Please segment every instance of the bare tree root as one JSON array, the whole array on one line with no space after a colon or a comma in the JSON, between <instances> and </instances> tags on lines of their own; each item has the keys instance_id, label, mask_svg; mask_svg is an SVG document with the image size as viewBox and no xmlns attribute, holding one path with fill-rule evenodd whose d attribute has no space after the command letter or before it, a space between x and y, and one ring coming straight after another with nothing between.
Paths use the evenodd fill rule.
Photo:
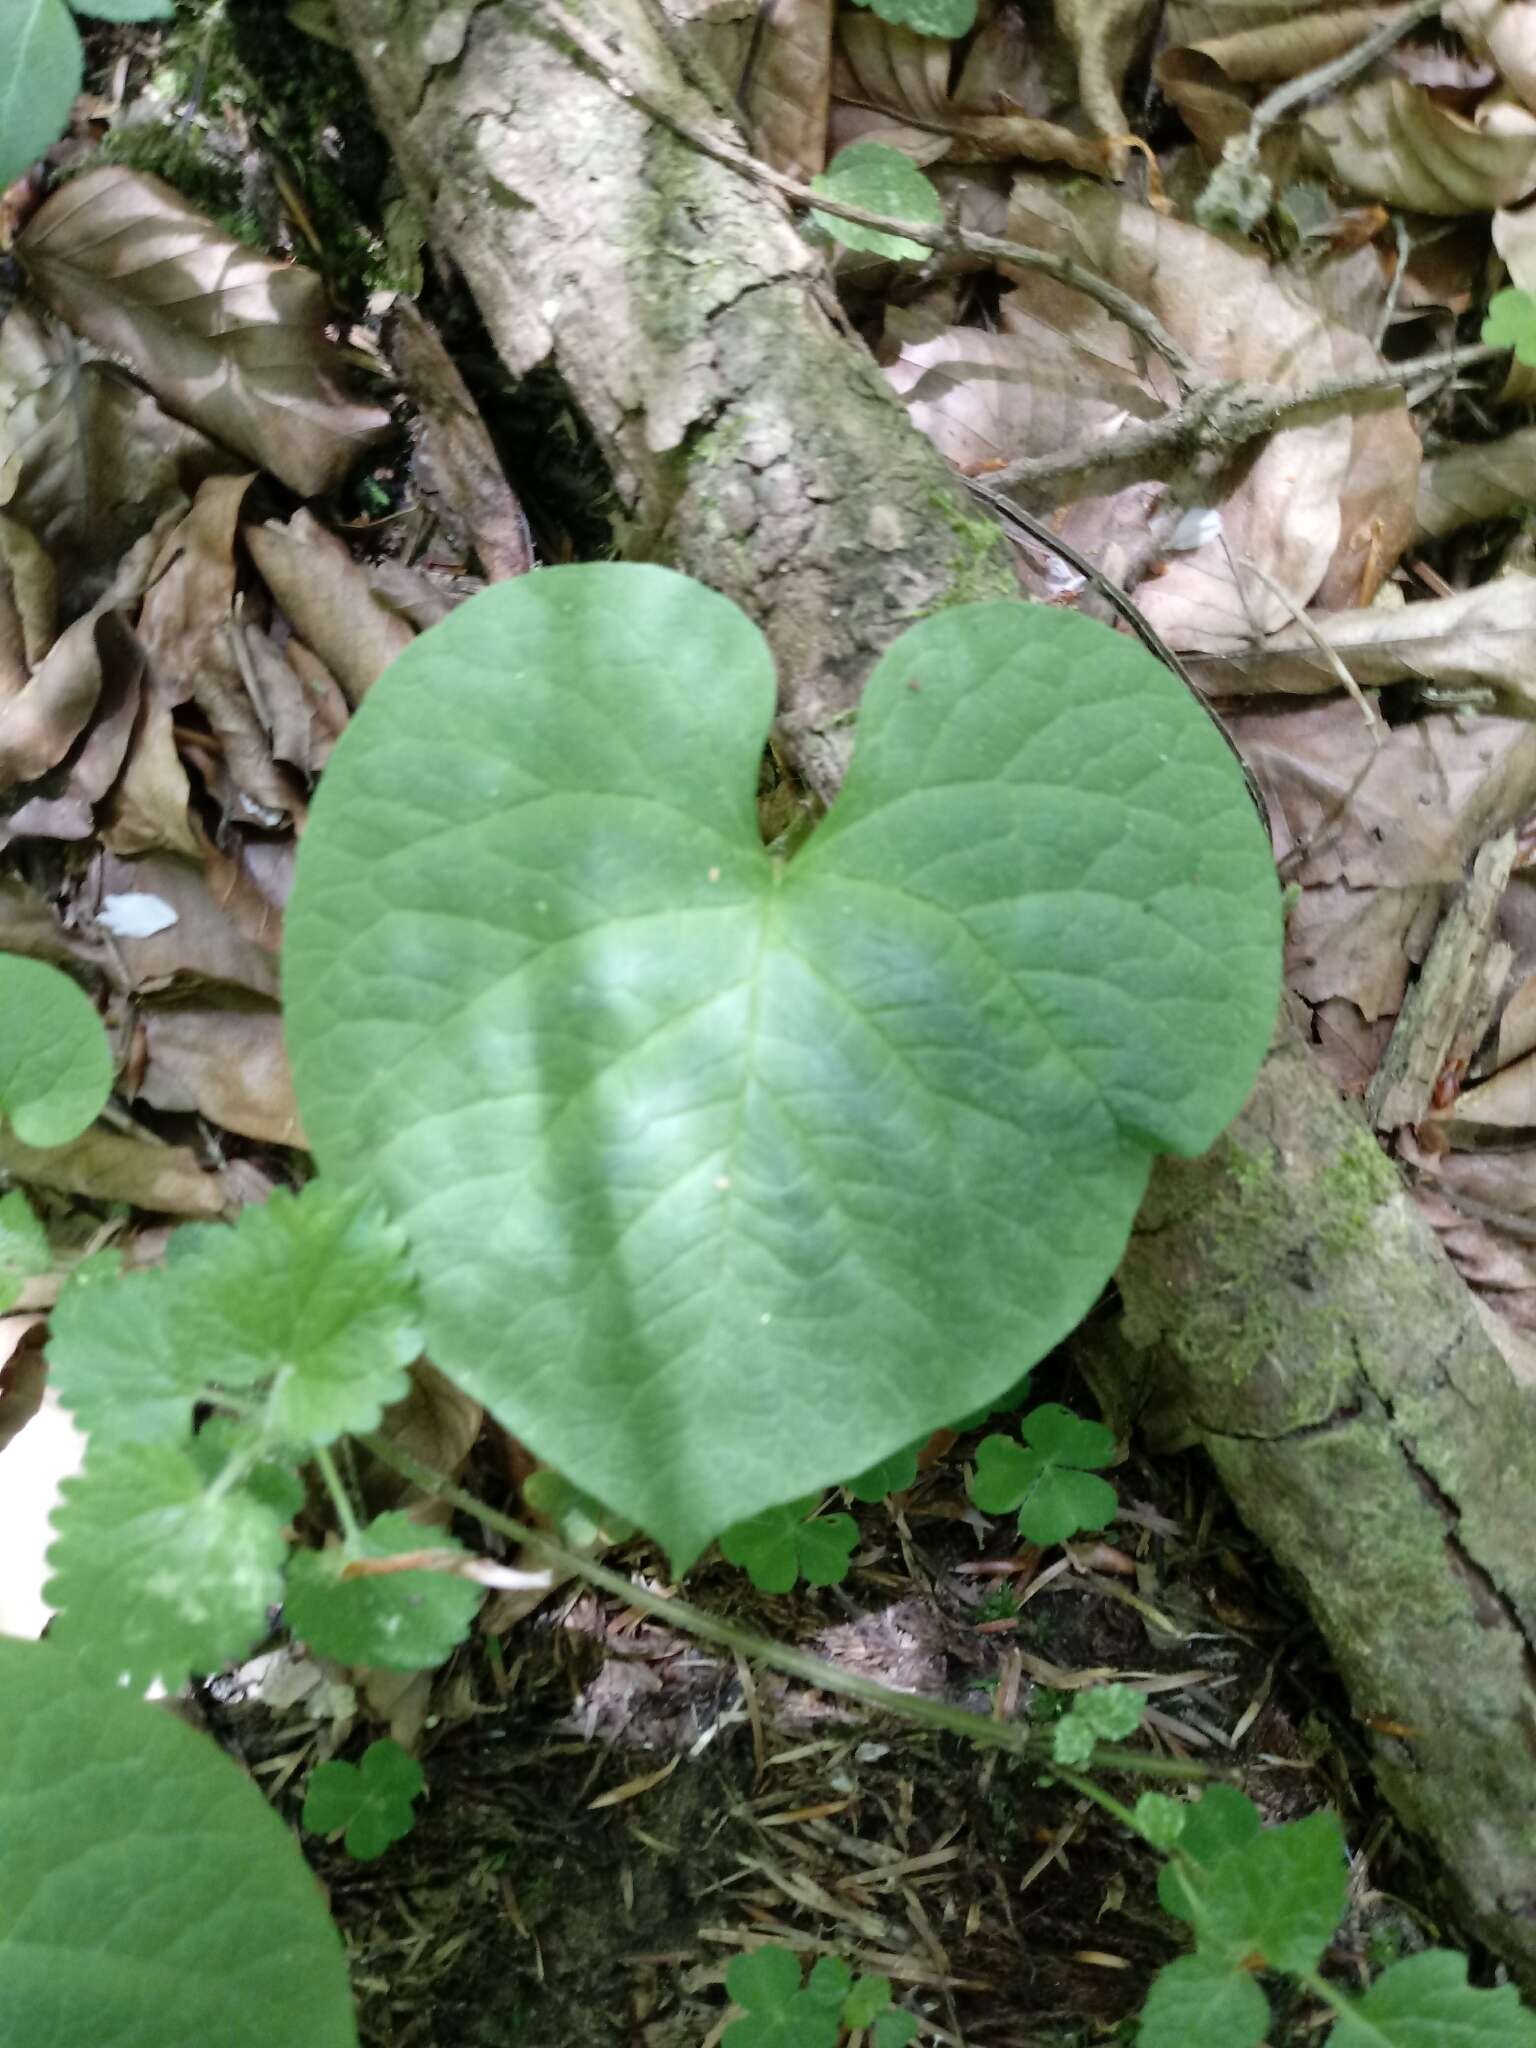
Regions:
<instances>
[{"instance_id":1,"label":"bare tree root","mask_svg":"<svg viewBox=\"0 0 1536 2048\"><path fill-rule=\"evenodd\" d=\"M909 422L825 293L820 260L798 236L780 195L692 145L656 109L740 152L731 121L680 68L659 12L640 0L603 0L603 38L621 37L628 99L534 11L499 0L337 0L347 37L438 252L467 279L502 358L516 375L552 359L603 447L630 524L624 552L670 562L728 594L762 623L780 662L782 747L812 789L834 795L847 752L847 714L876 655L914 618L946 602L1016 592L999 529L967 515L963 487ZM1469 1919L1491 1946L1536 1985L1536 1832L1531 1819L1536 1730L1532 1635L1536 1620L1536 1403L1516 1386L1463 1288L1366 1134L1292 1042L1275 1052L1235 1132L1204 1161L1160 1168L1122 1279L1128 1308L1116 1359L1164 1416L1207 1444L1241 1511L1303 1585L1374 1742L1380 1779L1407 1823L1431 1835Z\"/></svg>"}]
</instances>

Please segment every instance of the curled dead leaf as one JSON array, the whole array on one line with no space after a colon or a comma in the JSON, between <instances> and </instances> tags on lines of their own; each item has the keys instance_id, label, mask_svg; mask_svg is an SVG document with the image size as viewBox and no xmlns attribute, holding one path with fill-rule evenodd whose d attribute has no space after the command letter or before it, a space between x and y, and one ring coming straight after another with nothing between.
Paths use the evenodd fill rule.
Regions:
<instances>
[{"instance_id":1,"label":"curled dead leaf","mask_svg":"<svg viewBox=\"0 0 1536 2048\"><path fill-rule=\"evenodd\" d=\"M130 365L170 414L190 422L277 476L300 496L314 496L339 482L358 456L388 431L388 413L349 397L341 379L342 356L326 334L328 314L323 283L313 272L274 261L237 243L158 178L108 165L72 180L43 205L17 243L17 252L43 302L100 348Z\"/></svg>"},{"instance_id":2,"label":"curled dead leaf","mask_svg":"<svg viewBox=\"0 0 1536 2048\"><path fill-rule=\"evenodd\" d=\"M1511 206L1536 188L1536 114L1511 100L1486 100L1471 119L1440 103L1427 88L1390 75L1361 86L1305 114L1299 122L1303 163L1360 194L1414 211L1447 216Z\"/></svg>"},{"instance_id":3,"label":"curled dead leaf","mask_svg":"<svg viewBox=\"0 0 1536 2048\"><path fill-rule=\"evenodd\" d=\"M353 559L344 542L302 508L286 523L273 520L243 529L245 543L258 570L298 635L319 657L354 706L390 662L415 638L410 626L377 598L364 571Z\"/></svg>"}]
</instances>

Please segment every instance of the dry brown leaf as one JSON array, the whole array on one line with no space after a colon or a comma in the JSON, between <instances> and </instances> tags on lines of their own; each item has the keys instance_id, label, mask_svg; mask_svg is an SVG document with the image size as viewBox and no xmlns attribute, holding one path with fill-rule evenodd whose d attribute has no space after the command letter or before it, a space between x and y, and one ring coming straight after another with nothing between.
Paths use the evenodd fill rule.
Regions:
<instances>
[{"instance_id":1,"label":"dry brown leaf","mask_svg":"<svg viewBox=\"0 0 1536 2048\"><path fill-rule=\"evenodd\" d=\"M184 503L205 476L232 466L232 458L204 435L163 411L152 396L116 363L102 359L63 324L40 316L23 303L9 313L0 329L0 504L45 547L76 607L92 601L106 588L122 556L164 513Z\"/></svg>"},{"instance_id":2,"label":"dry brown leaf","mask_svg":"<svg viewBox=\"0 0 1536 2048\"><path fill-rule=\"evenodd\" d=\"M1126 137L1129 126L1119 96L1128 66L1136 56L1155 11L1149 0L1055 0L1056 24L1073 49L1077 62L1080 102L1088 122L1100 136L1113 140Z\"/></svg>"},{"instance_id":3,"label":"dry brown leaf","mask_svg":"<svg viewBox=\"0 0 1536 2048\"><path fill-rule=\"evenodd\" d=\"M951 102L960 111L991 114L1013 112L1043 120L1056 118L1076 99L1075 66L1064 39L1052 36L1043 17L1036 12L1027 18L1020 9L1005 5L983 20L965 53L961 71Z\"/></svg>"},{"instance_id":4,"label":"dry brown leaf","mask_svg":"<svg viewBox=\"0 0 1536 2048\"><path fill-rule=\"evenodd\" d=\"M1405 11L1400 7L1382 6L1291 12L1279 19L1194 42L1165 47L1153 67L1157 83L1209 154L1216 155L1229 138L1247 128L1251 106L1247 86L1270 86L1295 78L1351 49L1378 26Z\"/></svg>"},{"instance_id":5,"label":"dry brown leaf","mask_svg":"<svg viewBox=\"0 0 1536 2048\"><path fill-rule=\"evenodd\" d=\"M107 895L153 895L175 913L175 922L148 938L116 937L113 943L125 969L131 990L140 994L158 993L177 981L221 984L273 999L278 992L278 969L274 952L245 935L218 901L204 871L168 855L156 854L130 861L105 851L98 856L79 894L82 913L95 916Z\"/></svg>"},{"instance_id":6,"label":"dry brown leaf","mask_svg":"<svg viewBox=\"0 0 1536 2048\"><path fill-rule=\"evenodd\" d=\"M171 708L147 689L143 691L122 775L104 803L100 826L103 841L124 858L160 849L196 860L201 848L189 821L190 784L175 743Z\"/></svg>"},{"instance_id":7,"label":"dry brown leaf","mask_svg":"<svg viewBox=\"0 0 1536 2048\"><path fill-rule=\"evenodd\" d=\"M341 541L301 508L286 525L276 520L243 529L245 542L257 569L303 642L318 655L354 706L388 665L416 637L410 627L377 599L364 572Z\"/></svg>"},{"instance_id":8,"label":"dry brown leaf","mask_svg":"<svg viewBox=\"0 0 1536 2048\"><path fill-rule=\"evenodd\" d=\"M97 1126L66 1147L33 1149L0 1131L0 1168L22 1183L100 1201L120 1202L151 1212L188 1217L218 1218L228 1205L220 1173L204 1169L190 1149L132 1137Z\"/></svg>"},{"instance_id":9,"label":"dry brown leaf","mask_svg":"<svg viewBox=\"0 0 1536 2048\"><path fill-rule=\"evenodd\" d=\"M52 558L24 524L0 513L0 600L3 604L5 623L0 629L0 702L18 692L30 672L42 661L56 636L58 575Z\"/></svg>"},{"instance_id":10,"label":"dry brown leaf","mask_svg":"<svg viewBox=\"0 0 1536 2048\"><path fill-rule=\"evenodd\" d=\"M1344 186L1384 203L1434 215L1456 215L1511 206L1536 188L1536 114L1510 100L1485 100L1471 120L1440 103L1428 89L1390 75L1363 85L1303 115L1299 124L1302 162Z\"/></svg>"},{"instance_id":11,"label":"dry brown leaf","mask_svg":"<svg viewBox=\"0 0 1536 2048\"><path fill-rule=\"evenodd\" d=\"M296 1147L306 1147L283 1041L280 1012L275 1005L229 998L224 1001L145 1006L138 1018L144 1035L144 1064L134 1095L157 1109L174 1112L196 1111L213 1124L263 1142Z\"/></svg>"},{"instance_id":12,"label":"dry brown leaf","mask_svg":"<svg viewBox=\"0 0 1536 2048\"><path fill-rule=\"evenodd\" d=\"M358 456L388 431L388 413L348 397L341 380L341 356L325 333L329 314L322 280L312 272L273 261L237 243L157 178L109 165L73 179L44 204L16 244L35 289L49 307L106 352L128 363L172 415L190 422L270 471L301 496L314 496L340 481Z\"/></svg>"},{"instance_id":13,"label":"dry brown leaf","mask_svg":"<svg viewBox=\"0 0 1536 2048\"><path fill-rule=\"evenodd\" d=\"M1450 688L1492 688L1505 706L1530 714L1536 707L1536 672L1530 655L1536 640L1536 576L1508 575L1445 599L1398 607L1315 614L1308 622L1309 630L1296 625L1271 637L1263 647L1234 658L1191 657L1191 666L1202 686L1214 694L1282 693L1317 694L1338 689L1336 673L1316 643L1321 639L1362 687L1379 687L1410 679Z\"/></svg>"},{"instance_id":14,"label":"dry brown leaf","mask_svg":"<svg viewBox=\"0 0 1536 2048\"><path fill-rule=\"evenodd\" d=\"M1236 710L1226 720L1269 805L1278 860L1307 888L1343 882L1357 889L1459 884L1476 848L1523 819L1536 803L1536 728L1525 721L1490 717L1464 722L1439 714L1386 731L1378 748L1354 704L1342 696L1321 704L1278 703Z\"/></svg>"},{"instance_id":15,"label":"dry brown leaf","mask_svg":"<svg viewBox=\"0 0 1536 2048\"><path fill-rule=\"evenodd\" d=\"M1191 45L1284 21L1303 14L1325 10L1337 4L1337 0L1168 0L1163 23L1163 35L1168 45Z\"/></svg>"},{"instance_id":16,"label":"dry brown leaf","mask_svg":"<svg viewBox=\"0 0 1536 2048\"><path fill-rule=\"evenodd\" d=\"M1420 473L1415 523L1420 536L1439 538L1471 523L1499 516L1536 498L1536 428L1522 428L1496 441L1451 447L1425 460Z\"/></svg>"},{"instance_id":17,"label":"dry brown leaf","mask_svg":"<svg viewBox=\"0 0 1536 2048\"><path fill-rule=\"evenodd\" d=\"M60 964L75 958L98 964L102 949L82 936L67 932L47 902L19 876L0 872L0 952L20 954Z\"/></svg>"},{"instance_id":18,"label":"dry brown leaf","mask_svg":"<svg viewBox=\"0 0 1536 2048\"><path fill-rule=\"evenodd\" d=\"M96 621L109 610L134 603L144 594L162 536L159 526L130 550L104 595L58 639L21 692L0 706L0 790L38 779L63 760L93 712L102 687L102 667L96 639Z\"/></svg>"},{"instance_id":19,"label":"dry brown leaf","mask_svg":"<svg viewBox=\"0 0 1536 2048\"><path fill-rule=\"evenodd\" d=\"M904 346L886 373L917 425L953 463L973 475L989 463L1051 452L1082 437L1112 433L1129 419L1153 418L1163 409L1143 378L1116 363L1106 361L1069 335L1022 312L1012 316L1012 332L995 334L975 327L954 327L924 343Z\"/></svg>"},{"instance_id":20,"label":"dry brown leaf","mask_svg":"<svg viewBox=\"0 0 1536 2048\"><path fill-rule=\"evenodd\" d=\"M490 582L526 573L533 567L532 543L526 518L500 464L493 443L461 373L436 332L409 299L400 298L391 313L386 333L390 358L418 413L422 436L417 469L424 474L424 493L441 496L450 530L465 535ZM824 146L826 124L825 83L830 64L830 0L809 0L826 11L822 104L814 116L819 146ZM785 164L778 166L805 178L822 167L819 162L807 169ZM782 27L784 1L769 16L773 29Z\"/></svg>"},{"instance_id":21,"label":"dry brown leaf","mask_svg":"<svg viewBox=\"0 0 1536 2048\"><path fill-rule=\"evenodd\" d=\"M1530 108L1536 109L1536 0L1449 0L1441 15L1445 25L1459 32L1475 52L1487 58L1509 88Z\"/></svg>"},{"instance_id":22,"label":"dry brown leaf","mask_svg":"<svg viewBox=\"0 0 1536 2048\"><path fill-rule=\"evenodd\" d=\"M410 1388L405 1398L385 1410L378 1433L397 1449L450 1478L459 1476L480 1433L484 1409L426 1360L419 1360L410 1368ZM447 1503L436 1502L381 1461L369 1460L363 1484L369 1512L378 1513L406 1506L418 1521L446 1523L452 1512ZM433 1509L446 1511L439 1518Z\"/></svg>"},{"instance_id":23,"label":"dry brown leaf","mask_svg":"<svg viewBox=\"0 0 1536 2048\"><path fill-rule=\"evenodd\" d=\"M1411 967L1423 959L1439 917L1445 890L1441 884L1417 884L1404 887L1356 888L1338 882L1305 888L1286 922L1285 984L1313 1006L1338 998L1346 1000L1368 1025L1394 1020L1404 999Z\"/></svg>"},{"instance_id":24,"label":"dry brown leaf","mask_svg":"<svg viewBox=\"0 0 1536 2048\"><path fill-rule=\"evenodd\" d=\"M46 1330L46 1316L25 1313L0 1317L0 1451L4 1450L41 1407L48 1374L42 1348Z\"/></svg>"},{"instance_id":25,"label":"dry brown leaf","mask_svg":"<svg viewBox=\"0 0 1536 2048\"><path fill-rule=\"evenodd\" d=\"M1204 370L1215 376L1251 379L1289 389L1305 388L1334 371L1343 357L1355 363L1360 344L1270 271L1264 256L1097 187L1077 186L1069 192L1036 176L1021 173L1014 185L1008 232L1015 239L1074 257L1149 307ZM1298 606L1310 602L1336 554L1343 533L1340 501L1351 465L1354 433L1348 416L1272 435L1221 507L1222 534L1170 561L1165 574L1140 586L1136 600L1171 646L1181 650L1225 651L1279 626L1291 616L1284 599L1242 565L1252 562ZM1021 300L1028 306L1052 301L1028 272L1017 272Z\"/></svg>"},{"instance_id":26,"label":"dry brown leaf","mask_svg":"<svg viewBox=\"0 0 1536 2048\"><path fill-rule=\"evenodd\" d=\"M831 79L833 0L776 0L760 15L761 25L742 106L755 153L785 174L807 181L825 168Z\"/></svg>"},{"instance_id":27,"label":"dry brown leaf","mask_svg":"<svg viewBox=\"0 0 1536 2048\"><path fill-rule=\"evenodd\" d=\"M117 611L106 612L96 621L95 638L103 683L84 735L68 759L63 786L46 797L34 797L0 820L0 840L38 837L74 840L88 838L95 826L95 808L117 780L130 744L143 697L144 655L141 647Z\"/></svg>"}]
</instances>

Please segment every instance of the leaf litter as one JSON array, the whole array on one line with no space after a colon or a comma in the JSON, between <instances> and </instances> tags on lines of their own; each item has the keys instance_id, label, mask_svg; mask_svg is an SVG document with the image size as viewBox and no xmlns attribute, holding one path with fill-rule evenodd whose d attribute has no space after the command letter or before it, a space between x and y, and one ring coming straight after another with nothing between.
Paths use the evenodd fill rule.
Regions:
<instances>
[{"instance_id":1,"label":"leaf litter","mask_svg":"<svg viewBox=\"0 0 1536 2048\"><path fill-rule=\"evenodd\" d=\"M1180 344L1194 383L1093 301L1021 263L833 250L830 268L914 423L972 477L1077 459L1019 485L1038 514L1121 583L1216 706L1264 789L1292 907L1286 979L1319 1054L1345 1092L1384 1101L1383 1072L1413 1071L1414 996L1445 930L1462 919L1464 963L1436 1009L1449 1054L1413 1121L1381 1132L1523 1372L1536 1334L1536 764L1531 729L1536 451L1519 364L1429 368L1371 402L1329 406L1237 449L1169 448L1131 475L1115 444L1211 379L1294 393L1447 349L1502 285L1536 286L1536 7L1464 0L1271 124L1257 154L1275 209L1245 243L1196 211L1213 166L1270 92L1342 59L1392 10L1209 0L990 9L959 48L857 9L809 2L710 30L760 157L808 181L850 143L882 144L929 172L962 223L1071 259L1134 297ZM29 288L0 324L0 919L5 949L70 964L111 1024L119 1071L108 1123L47 1149L0 1134L0 1169L40 1206L56 1249L105 1228L155 1257L167 1218L225 1218L303 1176L274 969L296 834L349 711L439 605L531 563L528 525L465 381L427 323L392 355L415 408L402 458L385 380L359 385L297 217L254 249L154 175L90 158L88 146L16 241ZM398 1858L399 1910L341 1859L318 1852L355 1950L367 2039L459 2040L488 1996L536 1999L561 2043L614 2038L592 2015L623 2011L627 2038L702 2040L722 2023L730 1962L768 1940L886 1977L938 2037L1004 2044L1031 2026L1118 2020L1171 1949L1166 1932L1128 1910L1152 1877L1057 1795L904 1734L887 1743L794 1685L727 1666L633 1610L571 1587L497 1598L505 1622L425 1683L363 1692L426 1756L432 1799ZM1140 1462L1117 1474L1121 1520L1056 1557L977 1513L963 1483L979 1433L933 1441L910 1490L854 1511L846 1586L764 1597L716 1562L701 1593L900 1685L1043 1719L1085 1683L1158 1689L1157 1741L1173 1756L1231 1755L1272 1817L1308 1810L1356 1759L1308 1732L1318 1679L1281 1663L1299 1620L1217 1498ZM515 1498L527 1457L424 1364L384 1430ZM0 1319L0 1438L14 1470L42 1431L35 1308ZM307 1731L258 1701L242 1737L295 1817L294 1744L327 1758L349 1735L346 1715ZM1095 605L1094 588L1033 543L1020 573L1047 600ZM174 921L123 928L109 905L152 898ZM593 1771L649 1788L592 1811ZM374 1469L372 1513L421 1513ZM1469 925L1469 875L1503 875ZM695 1765L649 1785L646 1760L683 1754ZM535 501L543 560L569 545ZM365 319L349 354L383 362ZM227 105L237 149L263 147Z\"/></svg>"}]
</instances>

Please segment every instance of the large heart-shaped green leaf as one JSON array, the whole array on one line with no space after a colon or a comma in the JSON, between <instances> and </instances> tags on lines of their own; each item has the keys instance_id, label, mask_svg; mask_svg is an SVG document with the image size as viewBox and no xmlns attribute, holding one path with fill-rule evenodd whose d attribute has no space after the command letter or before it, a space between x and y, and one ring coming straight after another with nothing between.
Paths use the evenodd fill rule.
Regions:
<instances>
[{"instance_id":1,"label":"large heart-shaped green leaf","mask_svg":"<svg viewBox=\"0 0 1536 2048\"><path fill-rule=\"evenodd\" d=\"M1268 850L1229 750L1181 684L1130 640L1076 616L1010 603L954 608L912 628L870 677L844 793L791 865L762 848L753 795L775 690L767 644L741 611L658 567L603 565L551 570L485 591L416 642L374 688L327 770L299 862L285 957L287 1024L303 1116L325 1170L379 1187L408 1232L422 1275L431 1355L554 1466L664 1540L680 1566L729 1523L855 1472L1009 1387L1089 1306L1122 1251L1155 1148L1198 1152L1236 1112L1266 1044L1278 989L1279 901Z\"/></svg>"},{"instance_id":2,"label":"large heart-shaped green leaf","mask_svg":"<svg viewBox=\"0 0 1536 2048\"><path fill-rule=\"evenodd\" d=\"M163 1710L86 1678L77 1662L53 1645L0 1641L0 2042L25 2048L267 2048L275 2042L310 2048L357 2048L344 1953L321 1892L286 1829L245 1774L206 1739Z\"/></svg>"}]
</instances>

